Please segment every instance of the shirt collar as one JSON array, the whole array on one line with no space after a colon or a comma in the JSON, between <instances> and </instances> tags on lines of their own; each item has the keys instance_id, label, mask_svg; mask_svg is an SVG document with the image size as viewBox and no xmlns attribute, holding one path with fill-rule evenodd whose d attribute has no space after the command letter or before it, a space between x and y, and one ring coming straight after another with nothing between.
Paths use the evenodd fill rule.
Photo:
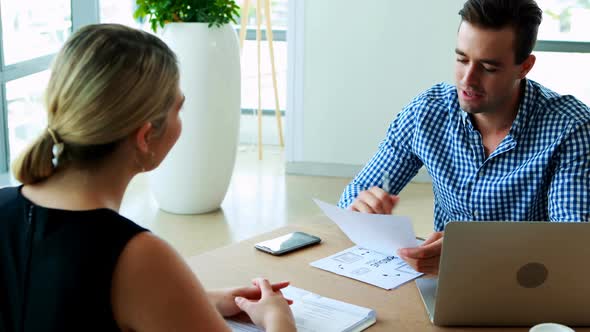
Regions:
<instances>
[{"instance_id":1,"label":"shirt collar","mask_svg":"<svg viewBox=\"0 0 590 332\"><path fill-rule=\"evenodd\" d=\"M521 97L519 104L518 112L509 132L509 135L513 136L514 139L517 139L522 132L526 127L528 120L534 109L535 102L537 97L537 94L532 82L531 80L524 79L524 92Z\"/></svg>"},{"instance_id":2,"label":"shirt collar","mask_svg":"<svg viewBox=\"0 0 590 332\"><path fill-rule=\"evenodd\" d=\"M468 113L461 109L457 99L457 104L462 121L463 125L470 129L473 129L473 124L472 124Z\"/></svg>"},{"instance_id":3,"label":"shirt collar","mask_svg":"<svg viewBox=\"0 0 590 332\"><path fill-rule=\"evenodd\" d=\"M452 109L457 110L458 110L463 125L470 129L474 129L472 124L468 113L461 109L459 102L459 100L458 93L459 93L458 89L456 89L456 93L453 94L452 108Z\"/></svg>"},{"instance_id":4,"label":"shirt collar","mask_svg":"<svg viewBox=\"0 0 590 332\"><path fill-rule=\"evenodd\" d=\"M520 99L518 112L516 117L512 124L509 135L516 139L526 126L526 124L533 110L537 94L532 82L531 80L524 79L524 92ZM460 115L463 123L468 129L474 129L474 128L468 113L460 109L458 101L458 94L456 102L460 111Z\"/></svg>"}]
</instances>

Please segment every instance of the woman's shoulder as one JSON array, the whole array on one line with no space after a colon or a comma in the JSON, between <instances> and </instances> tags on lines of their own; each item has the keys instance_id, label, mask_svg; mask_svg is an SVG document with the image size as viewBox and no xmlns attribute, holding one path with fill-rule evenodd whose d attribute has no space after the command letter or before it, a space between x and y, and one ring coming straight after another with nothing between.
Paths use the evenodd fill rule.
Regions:
<instances>
[{"instance_id":1,"label":"woman's shoulder","mask_svg":"<svg viewBox=\"0 0 590 332\"><path fill-rule=\"evenodd\" d=\"M0 189L0 226L4 232L8 228L18 227L19 225L18 221L22 220L25 216L25 202L20 195L19 191L19 187L5 187Z\"/></svg>"},{"instance_id":2,"label":"woman's shoulder","mask_svg":"<svg viewBox=\"0 0 590 332\"><path fill-rule=\"evenodd\" d=\"M131 239L121 254L113 275L112 297L113 313L120 327L124 330L140 330L147 326L157 329L168 330L174 329L181 330L189 330L226 331L224 324L209 302L205 290L184 260L167 242L150 233L144 232ZM161 305L168 302L167 306Z\"/></svg>"},{"instance_id":3,"label":"woman's shoulder","mask_svg":"<svg viewBox=\"0 0 590 332\"><path fill-rule=\"evenodd\" d=\"M0 190L0 210L3 210L4 208L14 204L14 203L18 201L19 197L19 191L20 187L1 187Z\"/></svg>"}]
</instances>

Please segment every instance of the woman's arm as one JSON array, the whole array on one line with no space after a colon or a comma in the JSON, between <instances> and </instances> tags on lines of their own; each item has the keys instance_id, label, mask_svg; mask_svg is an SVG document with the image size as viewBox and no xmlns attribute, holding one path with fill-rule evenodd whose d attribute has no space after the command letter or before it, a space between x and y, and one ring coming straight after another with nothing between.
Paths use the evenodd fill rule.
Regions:
<instances>
[{"instance_id":1,"label":"woman's arm","mask_svg":"<svg viewBox=\"0 0 590 332\"><path fill-rule=\"evenodd\" d=\"M144 232L131 239L120 256L113 277L111 298L114 316L122 331L193 331L197 330L210 331L230 331L222 316L230 316L243 310L247 312L254 322L268 331L295 331L294 321L287 303L279 290L287 286L287 282L271 285L262 279L255 279L253 287L236 288L223 291L206 292L190 268L175 250L164 241L150 233Z\"/></svg>"},{"instance_id":2,"label":"woman's arm","mask_svg":"<svg viewBox=\"0 0 590 332\"><path fill-rule=\"evenodd\" d=\"M188 266L180 256L171 246L151 233L143 232L131 239L120 256L113 277L111 299L114 315L122 331L194 331L198 330L209 331L230 331L219 312L210 303L206 293L202 286Z\"/></svg>"}]
</instances>

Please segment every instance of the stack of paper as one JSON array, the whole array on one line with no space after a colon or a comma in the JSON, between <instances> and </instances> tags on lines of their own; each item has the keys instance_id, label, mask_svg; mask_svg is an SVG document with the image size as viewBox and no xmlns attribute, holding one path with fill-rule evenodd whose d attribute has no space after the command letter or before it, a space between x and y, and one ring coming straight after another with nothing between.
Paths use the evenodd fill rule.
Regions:
<instances>
[{"instance_id":1,"label":"stack of paper","mask_svg":"<svg viewBox=\"0 0 590 332\"><path fill-rule=\"evenodd\" d=\"M361 331L376 323L376 315L374 310L328 298L319 295L293 286L290 286L282 290L285 297L294 301L291 307L296 323L297 330L300 332L352 332ZM233 331L252 332L262 330L251 324L227 320Z\"/></svg>"},{"instance_id":2,"label":"stack of paper","mask_svg":"<svg viewBox=\"0 0 590 332\"><path fill-rule=\"evenodd\" d=\"M357 245L328 257L309 263L312 266L390 290L422 275L414 270L401 259L393 254L400 248L415 247L419 244L415 237L412 224L409 218L396 216L361 213L343 209L315 199L316 203L330 219L334 221L349 238Z\"/></svg>"}]
</instances>

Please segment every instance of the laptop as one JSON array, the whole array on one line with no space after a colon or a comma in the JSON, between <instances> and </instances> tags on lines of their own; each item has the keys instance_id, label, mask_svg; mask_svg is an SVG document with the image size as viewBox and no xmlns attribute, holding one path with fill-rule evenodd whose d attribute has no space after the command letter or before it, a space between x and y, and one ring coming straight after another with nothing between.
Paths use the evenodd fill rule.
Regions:
<instances>
[{"instance_id":1,"label":"laptop","mask_svg":"<svg viewBox=\"0 0 590 332\"><path fill-rule=\"evenodd\" d=\"M446 227L438 278L420 278L415 281L431 320L437 326L529 326L544 322L554 322L574 326L590 326L590 223L518 222L450 222Z\"/></svg>"}]
</instances>

